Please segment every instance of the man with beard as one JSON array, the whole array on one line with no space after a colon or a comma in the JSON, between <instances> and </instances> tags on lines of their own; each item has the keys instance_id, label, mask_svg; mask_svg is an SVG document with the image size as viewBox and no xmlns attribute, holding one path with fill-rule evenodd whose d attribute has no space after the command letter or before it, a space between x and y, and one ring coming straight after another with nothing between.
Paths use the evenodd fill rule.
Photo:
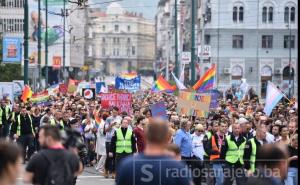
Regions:
<instances>
[{"instance_id":1,"label":"man with beard","mask_svg":"<svg viewBox=\"0 0 300 185\"><path fill-rule=\"evenodd\" d=\"M59 128L54 126L49 125L45 125L41 127L39 134L39 141L40 145L43 149L32 157L27 165L26 170L24 177L24 182L30 184L37 184L44 185L53 183L56 184L72 185L76 183L74 179L82 172L83 168L82 164L76 154L76 149L72 152L64 148L61 139Z\"/></svg>"}]
</instances>

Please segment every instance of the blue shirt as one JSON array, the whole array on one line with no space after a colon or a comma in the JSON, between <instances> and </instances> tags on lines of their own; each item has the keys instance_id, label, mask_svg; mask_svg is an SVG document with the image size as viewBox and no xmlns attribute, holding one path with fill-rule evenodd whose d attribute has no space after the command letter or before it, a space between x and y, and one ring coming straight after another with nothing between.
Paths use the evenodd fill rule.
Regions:
<instances>
[{"instance_id":1,"label":"blue shirt","mask_svg":"<svg viewBox=\"0 0 300 185\"><path fill-rule=\"evenodd\" d=\"M181 152L181 156L186 157L192 157L192 138L190 133L185 131L186 130L180 129L176 132L176 134L174 139L174 143L180 148Z\"/></svg>"},{"instance_id":2,"label":"blue shirt","mask_svg":"<svg viewBox=\"0 0 300 185\"><path fill-rule=\"evenodd\" d=\"M132 156L127 158L122 161L117 170L116 185L190 185L191 179L188 175L180 175L183 174L189 174L188 168L186 168L184 164L178 161L176 161L168 157L164 156L148 156L143 154L139 154L136 156Z\"/></svg>"}]
</instances>

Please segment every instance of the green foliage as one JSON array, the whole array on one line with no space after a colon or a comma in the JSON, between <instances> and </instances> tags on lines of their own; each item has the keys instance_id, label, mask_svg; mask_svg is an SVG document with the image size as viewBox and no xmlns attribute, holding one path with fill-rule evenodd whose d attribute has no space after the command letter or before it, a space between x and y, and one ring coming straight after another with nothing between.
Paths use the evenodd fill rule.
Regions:
<instances>
[{"instance_id":1,"label":"green foliage","mask_svg":"<svg viewBox=\"0 0 300 185\"><path fill-rule=\"evenodd\" d=\"M21 71L21 64L7 64L3 65L1 62L0 69L0 82L10 82L14 80L22 80Z\"/></svg>"}]
</instances>

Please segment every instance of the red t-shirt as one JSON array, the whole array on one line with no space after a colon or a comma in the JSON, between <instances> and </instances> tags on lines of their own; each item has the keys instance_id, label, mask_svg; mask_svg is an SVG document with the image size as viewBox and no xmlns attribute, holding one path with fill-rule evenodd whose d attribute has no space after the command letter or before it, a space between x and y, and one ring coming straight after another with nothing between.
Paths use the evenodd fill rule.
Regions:
<instances>
[{"instance_id":1,"label":"red t-shirt","mask_svg":"<svg viewBox=\"0 0 300 185\"><path fill-rule=\"evenodd\" d=\"M137 148L139 153L143 152L145 148L145 143L146 145L145 141L144 132L141 128L137 127L136 126L133 131L136 137L137 141Z\"/></svg>"}]
</instances>

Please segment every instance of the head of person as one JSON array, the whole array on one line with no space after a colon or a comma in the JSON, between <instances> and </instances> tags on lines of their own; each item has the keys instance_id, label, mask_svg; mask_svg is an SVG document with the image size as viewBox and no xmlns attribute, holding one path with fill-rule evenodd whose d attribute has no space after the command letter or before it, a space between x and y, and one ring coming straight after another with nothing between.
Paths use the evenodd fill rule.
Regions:
<instances>
[{"instance_id":1,"label":"head of person","mask_svg":"<svg viewBox=\"0 0 300 185\"><path fill-rule=\"evenodd\" d=\"M219 123L220 125L219 121L213 121L211 124L212 128L212 132L216 133L217 132L219 131L219 125L220 127Z\"/></svg>"},{"instance_id":2,"label":"head of person","mask_svg":"<svg viewBox=\"0 0 300 185\"><path fill-rule=\"evenodd\" d=\"M268 144L264 145L258 149L256 159L257 163L257 167L263 171L268 170L268 172L272 171L272 173L268 173L278 178L282 179L282 180L286 178L287 174L287 167L288 167L287 163L288 155L288 150L286 145L274 144Z\"/></svg>"},{"instance_id":3,"label":"head of person","mask_svg":"<svg viewBox=\"0 0 300 185\"><path fill-rule=\"evenodd\" d=\"M156 118L150 120L145 129L145 137L147 145L151 146L155 146L155 147L160 149L163 151L169 143L170 137L170 130L168 125L167 122L164 121L160 119L156 119Z\"/></svg>"},{"instance_id":4,"label":"head of person","mask_svg":"<svg viewBox=\"0 0 300 185\"><path fill-rule=\"evenodd\" d=\"M119 112L119 108L117 107L113 107L112 112L112 116L114 117L118 116Z\"/></svg>"},{"instance_id":5,"label":"head of person","mask_svg":"<svg viewBox=\"0 0 300 185\"><path fill-rule=\"evenodd\" d=\"M205 131L203 125L201 124L197 124L195 127L195 133L198 137L199 136L202 134L204 134Z\"/></svg>"},{"instance_id":6,"label":"head of person","mask_svg":"<svg viewBox=\"0 0 300 185\"><path fill-rule=\"evenodd\" d=\"M147 118L148 118L152 117L152 113L150 109L146 109L143 111L143 115Z\"/></svg>"},{"instance_id":7,"label":"head of person","mask_svg":"<svg viewBox=\"0 0 300 185\"><path fill-rule=\"evenodd\" d=\"M256 138L259 140L265 140L266 138L266 134L267 132L266 127L260 126L259 125L256 129Z\"/></svg>"},{"instance_id":8,"label":"head of person","mask_svg":"<svg viewBox=\"0 0 300 185\"><path fill-rule=\"evenodd\" d=\"M174 160L181 161L181 153L180 149L177 145L172 143L172 144L167 145L165 152L165 156L166 155L174 159Z\"/></svg>"},{"instance_id":9,"label":"head of person","mask_svg":"<svg viewBox=\"0 0 300 185\"><path fill-rule=\"evenodd\" d=\"M180 128L186 131L189 131L191 127L192 124L191 123L188 119L182 119L180 122Z\"/></svg>"},{"instance_id":10,"label":"head of person","mask_svg":"<svg viewBox=\"0 0 300 185\"><path fill-rule=\"evenodd\" d=\"M279 132L280 132L280 136L285 138L288 137L289 133L287 126L283 125L282 127L281 125Z\"/></svg>"},{"instance_id":11,"label":"head of person","mask_svg":"<svg viewBox=\"0 0 300 185\"><path fill-rule=\"evenodd\" d=\"M61 120L62 118L62 113L60 112L56 112L54 115L55 119L57 120Z\"/></svg>"},{"instance_id":12,"label":"head of person","mask_svg":"<svg viewBox=\"0 0 300 185\"><path fill-rule=\"evenodd\" d=\"M241 132L241 129L240 124L235 122L235 123L232 124L232 132L234 136L239 136Z\"/></svg>"},{"instance_id":13,"label":"head of person","mask_svg":"<svg viewBox=\"0 0 300 185\"><path fill-rule=\"evenodd\" d=\"M298 134L294 134L292 137L290 143L291 141L290 145L294 148L298 149Z\"/></svg>"},{"instance_id":14,"label":"head of person","mask_svg":"<svg viewBox=\"0 0 300 185\"><path fill-rule=\"evenodd\" d=\"M219 131L223 134L227 133L228 127L227 123L225 121L221 121L220 124Z\"/></svg>"},{"instance_id":15,"label":"head of person","mask_svg":"<svg viewBox=\"0 0 300 185\"><path fill-rule=\"evenodd\" d=\"M39 142L41 146L41 147L45 148L49 148L61 142L61 136L59 128L55 126L49 125L45 125L41 127L39 133Z\"/></svg>"},{"instance_id":16,"label":"head of person","mask_svg":"<svg viewBox=\"0 0 300 185\"><path fill-rule=\"evenodd\" d=\"M21 109L21 113L22 115L26 115L27 113L27 109L24 105Z\"/></svg>"},{"instance_id":17,"label":"head of person","mask_svg":"<svg viewBox=\"0 0 300 185\"><path fill-rule=\"evenodd\" d=\"M21 172L22 168L22 152L21 148L14 143L4 140L0 140L0 180L1 178L0 183L2 182L6 182L8 184L15 184L17 179L19 176Z\"/></svg>"},{"instance_id":18,"label":"head of person","mask_svg":"<svg viewBox=\"0 0 300 185\"><path fill-rule=\"evenodd\" d=\"M128 128L129 124L129 123L128 119L122 119L121 126L123 128Z\"/></svg>"},{"instance_id":19,"label":"head of person","mask_svg":"<svg viewBox=\"0 0 300 185\"><path fill-rule=\"evenodd\" d=\"M140 116L137 117L136 124L138 126L144 126L145 124L145 116L140 115Z\"/></svg>"},{"instance_id":20,"label":"head of person","mask_svg":"<svg viewBox=\"0 0 300 185\"><path fill-rule=\"evenodd\" d=\"M293 121L290 121L288 126L289 134L293 134L294 133L296 129L297 123Z\"/></svg>"},{"instance_id":21,"label":"head of person","mask_svg":"<svg viewBox=\"0 0 300 185\"><path fill-rule=\"evenodd\" d=\"M134 109L134 113L133 111L134 117L138 117L140 114L140 110L138 109Z\"/></svg>"},{"instance_id":22,"label":"head of person","mask_svg":"<svg viewBox=\"0 0 300 185\"><path fill-rule=\"evenodd\" d=\"M279 136L280 131L279 133L280 127L280 125L276 124L272 127L272 132L271 130L272 135L277 136L275 137Z\"/></svg>"}]
</instances>

